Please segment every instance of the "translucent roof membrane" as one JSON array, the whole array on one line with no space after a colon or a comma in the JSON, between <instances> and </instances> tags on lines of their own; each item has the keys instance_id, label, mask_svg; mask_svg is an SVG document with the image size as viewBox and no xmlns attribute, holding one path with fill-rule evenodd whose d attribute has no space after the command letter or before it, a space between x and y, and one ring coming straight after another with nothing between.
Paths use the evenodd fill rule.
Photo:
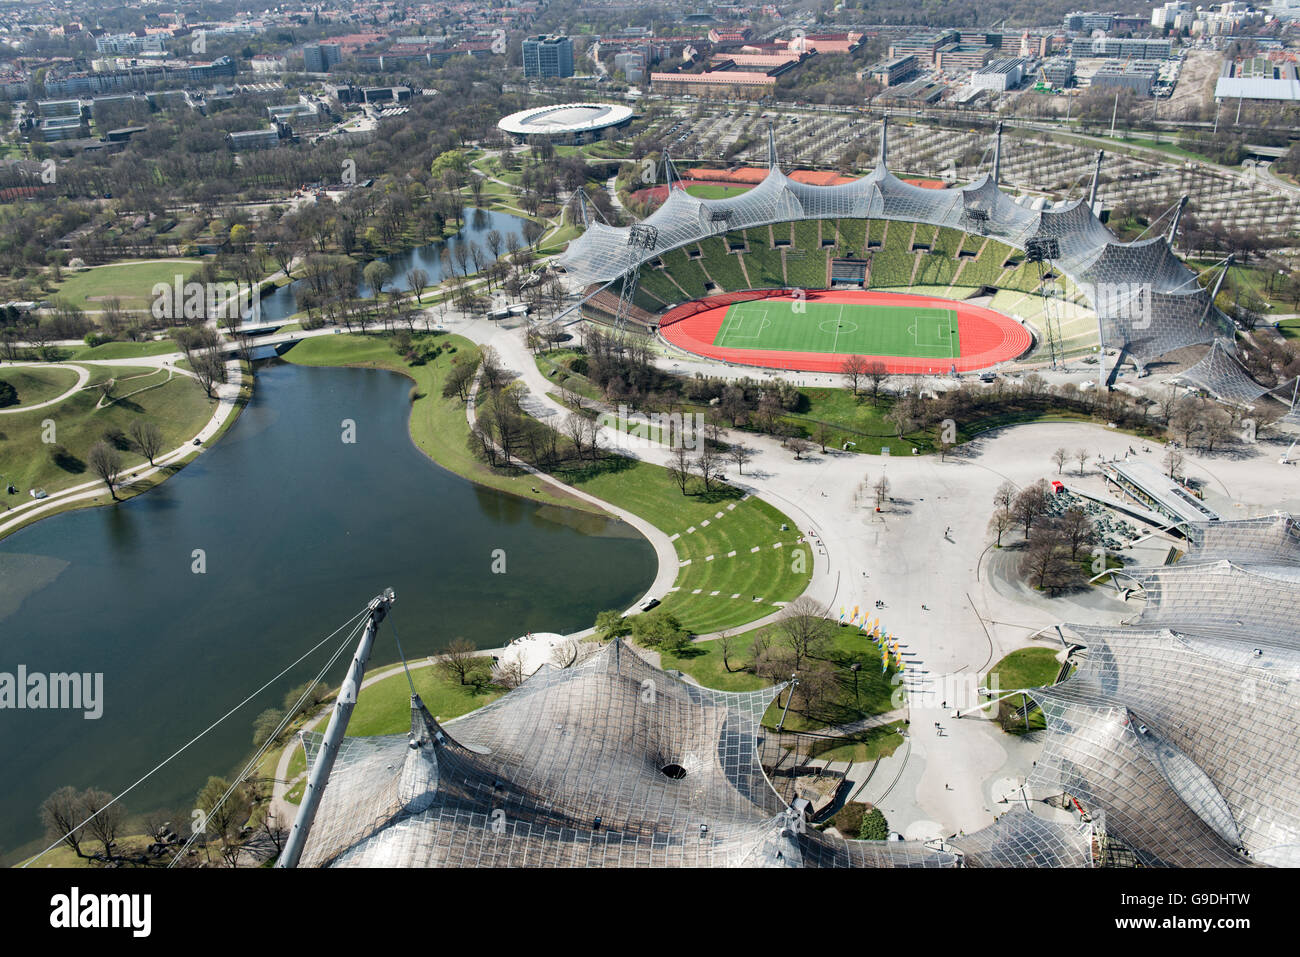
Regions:
<instances>
[{"instance_id":1,"label":"translucent roof membrane","mask_svg":"<svg viewBox=\"0 0 1300 957\"><path fill-rule=\"evenodd\" d=\"M955 866L957 856L908 841L856 842L820 833L791 816L766 777L758 752L765 732L759 720L778 689L741 694L712 691L682 681L653 667L616 641L570 670L547 667L499 700L443 728L414 697L411 734L346 740L326 789L303 856L303 866L710 866ZM308 759L315 760L320 737L307 735Z\"/></svg>"},{"instance_id":2,"label":"translucent roof membrane","mask_svg":"<svg viewBox=\"0 0 1300 957\"><path fill-rule=\"evenodd\" d=\"M1033 692L1047 716L1047 740L1030 785L1069 794L1092 815L1104 815L1105 828L1145 865L1214 866L1229 864L1300 865L1300 810L1292 796L1300 771L1295 722L1300 702L1300 530L1291 516L1277 515L1236 521L1193 523L1187 526L1188 552L1176 565L1126 571L1145 593L1146 606L1133 624L1113 626L1068 625L1084 648L1077 671L1061 684Z\"/></svg>"}]
</instances>

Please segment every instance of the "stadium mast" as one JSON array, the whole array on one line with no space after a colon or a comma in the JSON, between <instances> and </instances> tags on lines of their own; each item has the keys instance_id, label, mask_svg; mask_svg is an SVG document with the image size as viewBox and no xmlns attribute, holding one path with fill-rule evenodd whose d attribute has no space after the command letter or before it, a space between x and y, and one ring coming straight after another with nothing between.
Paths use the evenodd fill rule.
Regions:
<instances>
[{"instance_id":1,"label":"stadium mast","mask_svg":"<svg viewBox=\"0 0 1300 957\"><path fill-rule=\"evenodd\" d=\"M768 164L769 169L777 169L779 164L773 126L769 123L767 142Z\"/></svg>"},{"instance_id":2,"label":"stadium mast","mask_svg":"<svg viewBox=\"0 0 1300 957\"><path fill-rule=\"evenodd\" d=\"M349 668L348 674L341 687L319 752L310 773L305 793L281 855L276 864L276 868L294 868L299 862L329 776L336 759L364 677L365 668L371 653L378 627L387 615L396 596L390 588L370 601L368 608L369 617Z\"/></svg>"},{"instance_id":3,"label":"stadium mast","mask_svg":"<svg viewBox=\"0 0 1300 957\"><path fill-rule=\"evenodd\" d=\"M889 113L886 111L882 118L880 137L878 166L883 169L887 169L888 147L887 145Z\"/></svg>"},{"instance_id":4,"label":"stadium mast","mask_svg":"<svg viewBox=\"0 0 1300 957\"><path fill-rule=\"evenodd\" d=\"M1092 182L1089 197L1089 209L1095 212L1095 209L1099 187L1101 168L1104 155L1104 151L1099 149L1096 154L1096 158Z\"/></svg>"},{"instance_id":5,"label":"stadium mast","mask_svg":"<svg viewBox=\"0 0 1300 957\"><path fill-rule=\"evenodd\" d=\"M1174 213L1170 227L1167 234L1167 242L1172 252L1174 248L1177 232L1181 217L1185 208L1189 201L1189 196L1183 195L1180 199L1177 209Z\"/></svg>"},{"instance_id":6,"label":"stadium mast","mask_svg":"<svg viewBox=\"0 0 1300 957\"><path fill-rule=\"evenodd\" d=\"M1000 159L1003 124L1000 120L996 125L995 140L992 167L992 179L995 186L1000 184Z\"/></svg>"}]
</instances>

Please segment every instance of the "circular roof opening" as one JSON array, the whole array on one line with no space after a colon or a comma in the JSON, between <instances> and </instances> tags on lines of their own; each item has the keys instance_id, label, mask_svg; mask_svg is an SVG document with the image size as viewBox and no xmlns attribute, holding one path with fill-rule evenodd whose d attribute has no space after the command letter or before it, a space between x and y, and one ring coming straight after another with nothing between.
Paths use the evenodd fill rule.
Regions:
<instances>
[{"instance_id":1,"label":"circular roof opening","mask_svg":"<svg viewBox=\"0 0 1300 957\"><path fill-rule=\"evenodd\" d=\"M675 763L670 763L661 767L661 773L667 777L673 779L680 779L685 777L687 773L686 769L680 765Z\"/></svg>"},{"instance_id":2,"label":"circular roof opening","mask_svg":"<svg viewBox=\"0 0 1300 957\"><path fill-rule=\"evenodd\" d=\"M623 105L602 103L570 103L532 108L517 112L502 119L498 125L503 131L517 135L553 135L587 133L624 123L632 117L632 108Z\"/></svg>"}]
</instances>

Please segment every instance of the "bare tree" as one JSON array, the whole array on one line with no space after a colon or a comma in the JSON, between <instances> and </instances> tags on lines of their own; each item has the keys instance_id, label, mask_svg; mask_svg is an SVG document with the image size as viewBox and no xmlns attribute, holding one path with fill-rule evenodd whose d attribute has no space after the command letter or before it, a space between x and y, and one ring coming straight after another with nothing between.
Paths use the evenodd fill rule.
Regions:
<instances>
[{"instance_id":1,"label":"bare tree","mask_svg":"<svg viewBox=\"0 0 1300 957\"><path fill-rule=\"evenodd\" d=\"M1177 479L1177 474L1181 471L1184 461L1184 456L1182 452L1175 448L1171 447L1166 453L1163 459L1163 465L1167 470L1168 474L1171 479Z\"/></svg>"},{"instance_id":2,"label":"bare tree","mask_svg":"<svg viewBox=\"0 0 1300 957\"><path fill-rule=\"evenodd\" d=\"M1084 448L1078 448L1074 454L1074 458L1077 462L1079 467L1079 475L1082 476L1086 465L1090 458L1088 451Z\"/></svg>"},{"instance_id":3,"label":"bare tree","mask_svg":"<svg viewBox=\"0 0 1300 957\"><path fill-rule=\"evenodd\" d=\"M1026 540L1028 540L1034 522L1047 511L1049 488L1045 480L1040 480L1025 487L1016 497L1012 505L1012 510L1017 520L1023 527Z\"/></svg>"},{"instance_id":4,"label":"bare tree","mask_svg":"<svg viewBox=\"0 0 1300 957\"><path fill-rule=\"evenodd\" d=\"M672 451L672 456L667 467L670 478L676 483L685 497L692 470L692 464L691 459L685 446L679 443Z\"/></svg>"},{"instance_id":5,"label":"bare tree","mask_svg":"<svg viewBox=\"0 0 1300 957\"><path fill-rule=\"evenodd\" d=\"M799 460L803 454L807 453L812 448L812 444L801 437L793 436L788 440L787 445L794 453L796 460Z\"/></svg>"},{"instance_id":6,"label":"bare tree","mask_svg":"<svg viewBox=\"0 0 1300 957\"><path fill-rule=\"evenodd\" d=\"M743 468L746 463L753 458L755 453L752 449L740 443L734 443L728 449L726 453L727 457L737 466L738 474L743 474Z\"/></svg>"},{"instance_id":7,"label":"bare tree","mask_svg":"<svg viewBox=\"0 0 1300 957\"><path fill-rule=\"evenodd\" d=\"M869 360L863 372L871 391L873 404L877 403L884 384L890 376L886 364L879 360Z\"/></svg>"},{"instance_id":8,"label":"bare tree","mask_svg":"<svg viewBox=\"0 0 1300 957\"><path fill-rule=\"evenodd\" d=\"M1068 451L1063 447L1058 447L1052 454L1051 458L1053 462L1058 468L1058 474L1061 474L1063 468L1070 456Z\"/></svg>"},{"instance_id":9,"label":"bare tree","mask_svg":"<svg viewBox=\"0 0 1300 957\"><path fill-rule=\"evenodd\" d=\"M85 817L80 793L71 786L64 786L51 794L41 805L40 815L47 837L60 840L70 848L78 857L87 857L81 847L85 830L82 824Z\"/></svg>"},{"instance_id":10,"label":"bare tree","mask_svg":"<svg viewBox=\"0 0 1300 957\"><path fill-rule=\"evenodd\" d=\"M120 803L113 803L113 796L105 791L94 789L88 789L81 794L81 808L84 818L88 819L85 826L87 836L101 842L106 857L113 858L113 848L117 841L125 816L125 807Z\"/></svg>"},{"instance_id":11,"label":"bare tree","mask_svg":"<svg viewBox=\"0 0 1300 957\"><path fill-rule=\"evenodd\" d=\"M858 395L860 383L867 371L868 361L862 355L848 355L842 363L840 371L851 389L852 393L855 397Z\"/></svg>"},{"instance_id":12,"label":"bare tree","mask_svg":"<svg viewBox=\"0 0 1300 957\"><path fill-rule=\"evenodd\" d=\"M995 510L987 528L996 534L996 545L1000 548L1002 535L1011 529L1016 523L1016 518L1008 508L1000 507Z\"/></svg>"},{"instance_id":13,"label":"bare tree","mask_svg":"<svg viewBox=\"0 0 1300 957\"><path fill-rule=\"evenodd\" d=\"M888 477L882 476L875 484L873 488L877 510L883 506L884 502L888 500L888 495L890 488Z\"/></svg>"},{"instance_id":14,"label":"bare tree","mask_svg":"<svg viewBox=\"0 0 1300 957\"><path fill-rule=\"evenodd\" d=\"M95 443L89 451L87 460L93 472L105 483L113 500L117 500L116 492L123 467L122 457L116 448L101 439Z\"/></svg>"},{"instance_id":15,"label":"bare tree","mask_svg":"<svg viewBox=\"0 0 1300 957\"><path fill-rule=\"evenodd\" d=\"M429 275L427 271L421 268L413 268L406 273L406 279L408 287L415 292L417 306L421 302L423 291L429 286Z\"/></svg>"},{"instance_id":16,"label":"bare tree","mask_svg":"<svg viewBox=\"0 0 1300 957\"><path fill-rule=\"evenodd\" d=\"M449 679L454 676L462 686L468 684L468 677L480 662L480 657L476 653L477 649L473 643L461 637L457 637L450 642L446 649L437 656L437 665Z\"/></svg>"},{"instance_id":17,"label":"bare tree","mask_svg":"<svg viewBox=\"0 0 1300 957\"><path fill-rule=\"evenodd\" d=\"M152 467L156 457L163 448L163 434L160 428L154 423L140 419L132 421L128 431L131 439L140 454L144 455Z\"/></svg>"},{"instance_id":18,"label":"bare tree","mask_svg":"<svg viewBox=\"0 0 1300 957\"><path fill-rule=\"evenodd\" d=\"M804 596L787 605L773 628L777 639L787 647L793 657L794 670L799 670L805 658L823 654L828 647L833 626L825 617L820 606L812 599Z\"/></svg>"},{"instance_id":19,"label":"bare tree","mask_svg":"<svg viewBox=\"0 0 1300 957\"><path fill-rule=\"evenodd\" d=\"M731 633L724 631L718 639L718 644L725 670L729 673L733 673L737 669L733 669L730 665L729 658L735 646L735 640Z\"/></svg>"}]
</instances>

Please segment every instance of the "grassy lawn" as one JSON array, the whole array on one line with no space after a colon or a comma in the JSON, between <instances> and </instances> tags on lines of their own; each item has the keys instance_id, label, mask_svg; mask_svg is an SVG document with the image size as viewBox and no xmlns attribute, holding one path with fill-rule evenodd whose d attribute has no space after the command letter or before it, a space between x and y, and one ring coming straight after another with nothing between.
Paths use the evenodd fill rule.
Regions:
<instances>
[{"instance_id":1,"label":"grassy lawn","mask_svg":"<svg viewBox=\"0 0 1300 957\"><path fill-rule=\"evenodd\" d=\"M893 710L892 696L895 688L891 681L894 671L882 674L877 666L879 653L875 645L855 628L835 626L825 658L837 672L837 689L812 717L791 708L783 726L791 730L815 730L831 724L845 723ZM735 636L725 666L719 640L693 642L680 654L661 651L661 662L664 669L682 671L704 686L725 691L751 691L769 687L771 683L755 675L750 669L753 662L753 641L765 628L755 628ZM774 727L781 717L781 709L775 700L764 718L764 724ZM856 699L851 664L857 662L863 666L857 675Z\"/></svg>"},{"instance_id":2,"label":"grassy lawn","mask_svg":"<svg viewBox=\"0 0 1300 957\"><path fill-rule=\"evenodd\" d=\"M199 267L202 261L194 259L177 259L157 262L126 262L109 264L67 274L53 294L53 298L66 299L84 309L95 311L102 309L104 300L114 297L120 299L123 309L140 310L149 308L152 302L152 289L156 283L174 284L177 276L187 277Z\"/></svg>"},{"instance_id":3,"label":"grassy lawn","mask_svg":"<svg viewBox=\"0 0 1300 957\"><path fill-rule=\"evenodd\" d=\"M103 864L77 856L75 852L63 843L41 857L39 861L31 865L33 868L86 869L103 867ZM120 837L114 845L115 853L122 856L130 856L144 853L154 839L141 834ZM86 836L81 845L83 853L90 854L102 851L103 847L101 843ZM14 866L21 867L27 862L23 861Z\"/></svg>"},{"instance_id":4,"label":"grassy lawn","mask_svg":"<svg viewBox=\"0 0 1300 957\"><path fill-rule=\"evenodd\" d=\"M360 694L347 733L353 737L406 733L410 728L410 691L405 674L398 672L364 689ZM436 666L413 669L410 673L417 692L432 715L440 721L446 721L477 709L505 694L504 689L495 686L479 691L469 685L461 685L454 679L445 679ZM371 669L375 674L387 669Z\"/></svg>"},{"instance_id":5,"label":"grassy lawn","mask_svg":"<svg viewBox=\"0 0 1300 957\"><path fill-rule=\"evenodd\" d=\"M1056 659L1056 650L1049 648L1024 648L1011 653L992 666L986 677L985 685L991 686L995 679L1002 693L1015 689L1039 687L1054 684L1061 665ZM1044 729L1046 725L1042 712L1034 706L1030 712L1027 730L1023 718L1018 719L1009 715L1010 711L1021 706L1023 702L1019 697L1010 699L999 706L999 713L1004 719L1004 728L1011 733L1025 733Z\"/></svg>"},{"instance_id":6,"label":"grassy lawn","mask_svg":"<svg viewBox=\"0 0 1300 957\"><path fill-rule=\"evenodd\" d=\"M1300 339L1300 319L1290 319L1279 322L1276 327L1280 334L1288 339Z\"/></svg>"},{"instance_id":7,"label":"grassy lawn","mask_svg":"<svg viewBox=\"0 0 1300 957\"><path fill-rule=\"evenodd\" d=\"M832 762L840 762L851 761L857 763L872 762L891 755L905 742L902 732L906 723L900 720L888 724L870 728L851 736L852 743L842 744L819 751L815 745L810 749L816 758Z\"/></svg>"},{"instance_id":8,"label":"grassy lawn","mask_svg":"<svg viewBox=\"0 0 1300 957\"><path fill-rule=\"evenodd\" d=\"M95 347L85 346L75 349L70 356L74 360L102 360L149 357L180 352L180 348L174 340L164 339L159 341L135 342L108 342Z\"/></svg>"},{"instance_id":9,"label":"grassy lawn","mask_svg":"<svg viewBox=\"0 0 1300 957\"><path fill-rule=\"evenodd\" d=\"M774 602L789 602L803 592L811 578L813 559L811 547L797 545L801 532L779 510L755 498L742 501L742 493L729 486L717 486L707 495L692 484L692 494L683 495L664 468L635 460L617 459L599 472L557 473L564 481L642 517L669 535L681 536L674 541L679 560L692 562L681 568L675 583L676 591L660 597L666 610L677 616L683 626L700 635L737 626L771 614L777 607Z\"/></svg>"},{"instance_id":10,"label":"grassy lawn","mask_svg":"<svg viewBox=\"0 0 1300 957\"><path fill-rule=\"evenodd\" d=\"M474 455L469 448L469 431L464 404L458 398L446 399L441 398L442 385L452 361L458 357L471 360L477 357L477 347L463 337L444 335L439 338L445 349L437 358L421 366L410 366L396 354L385 337L340 334L303 340L283 356L288 361L311 366L346 366L385 369L401 373L414 381L418 396L412 404L410 430L414 443L439 465L474 482L532 500L590 511L599 511L592 506L523 474L515 474L491 469ZM448 347L457 350L449 354Z\"/></svg>"},{"instance_id":11,"label":"grassy lawn","mask_svg":"<svg viewBox=\"0 0 1300 957\"><path fill-rule=\"evenodd\" d=\"M6 407L11 410L30 406L48 401L61 395L76 384L78 375L76 371L67 367L50 366L46 367L0 367L0 380L8 383L13 386L17 393L17 404Z\"/></svg>"},{"instance_id":12,"label":"grassy lawn","mask_svg":"<svg viewBox=\"0 0 1300 957\"><path fill-rule=\"evenodd\" d=\"M179 375L165 383L166 373L147 368L117 367L95 370L92 381L115 376L119 400L99 410L100 391L94 388L83 389L57 405L0 417L0 473L24 493L31 488L45 488L49 493L96 479L85 463L90 447L109 432L127 433L132 422L143 419L156 423L162 431L165 451L170 451L190 440L209 419L216 405L193 379ZM146 461L133 451L122 450L121 456L126 468ZM53 420L55 443L45 444L45 419ZM61 446L67 454L56 461L54 450ZM136 392L151 384L159 387Z\"/></svg>"},{"instance_id":13,"label":"grassy lawn","mask_svg":"<svg viewBox=\"0 0 1300 957\"><path fill-rule=\"evenodd\" d=\"M697 183L687 187L686 192L690 195L706 199L719 199L738 195L747 191L753 187L737 185L733 186L707 183Z\"/></svg>"}]
</instances>

